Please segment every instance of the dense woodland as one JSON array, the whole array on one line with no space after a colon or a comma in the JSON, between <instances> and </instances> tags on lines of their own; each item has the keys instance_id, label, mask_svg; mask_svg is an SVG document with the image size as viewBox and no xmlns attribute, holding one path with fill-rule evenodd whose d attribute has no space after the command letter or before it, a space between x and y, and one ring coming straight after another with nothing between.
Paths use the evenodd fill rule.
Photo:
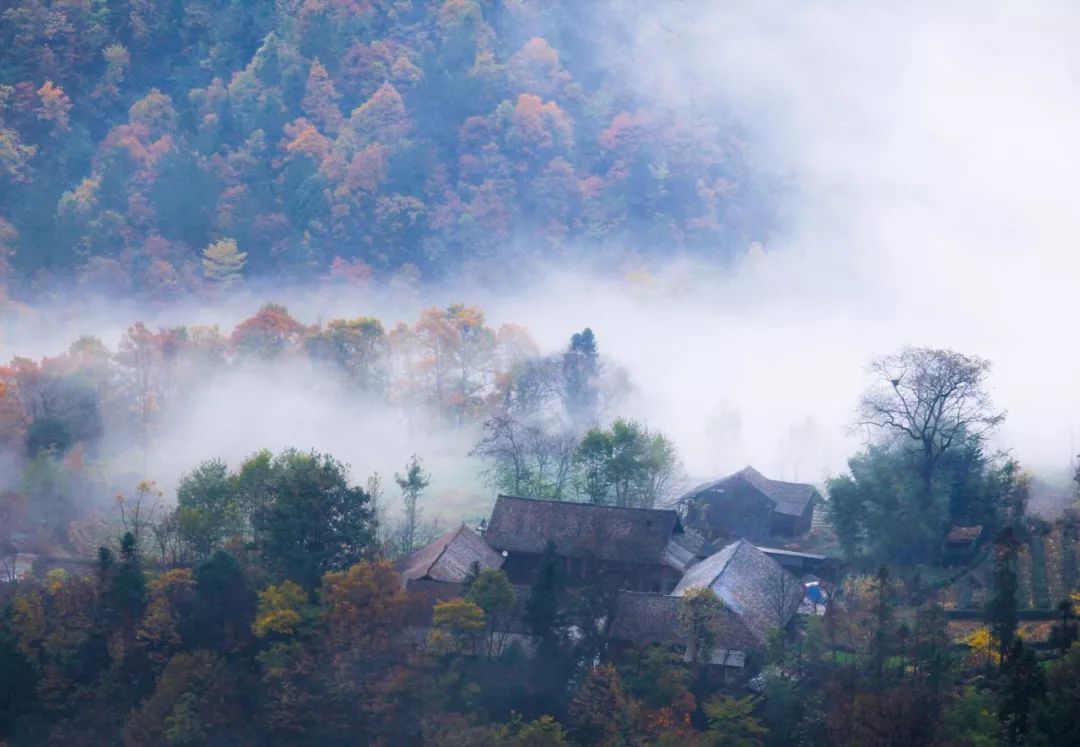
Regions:
<instances>
[{"instance_id":1,"label":"dense woodland","mask_svg":"<svg viewBox=\"0 0 1080 747\"><path fill-rule=\"evenodd\" d=\"M750 175L737 125L724 112L699 122L644 101L618 74L620 19L597 4L488 0L444 0L113 2L27 2L0 2L0 275L14 295L57 289L56 281L74 278L86 290L167 299L207 286L287 273L291 280L395 274L431 278L498 267L505 278L510 255L549 260L593 256L605 246L624 253L684 250L723 260L771 225L768 197Z\"/></svg>"}]
</instances>

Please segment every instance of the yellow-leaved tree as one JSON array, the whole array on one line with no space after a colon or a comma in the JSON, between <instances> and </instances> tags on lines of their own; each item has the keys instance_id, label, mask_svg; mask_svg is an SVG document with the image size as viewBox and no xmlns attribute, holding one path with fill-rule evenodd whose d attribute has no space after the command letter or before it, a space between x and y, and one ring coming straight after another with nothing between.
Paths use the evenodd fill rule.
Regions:
<instances>
[{"instance_id":1,"label":"yellow-leaved tree","mask_svg":"<svg viewBox=\"0 0 1080 747\"><path fill-rule=\"evenodd\" d=\"M307 596L300 586L290 581L286 581L281 584L269 586L259 594L258 609L252 632L260 638L272 633L288 636L293 634L302 621L301 611L307 602Z\"/></svg>"},{"instance_id":2,"label":"yellow-leaved tree","mask_svg":"<svg viewBox=\"0 0 1080 747\"><path fill-rule=\"evenodd\" d=\"M239 251L236 239L224 238L211 244L204 250L202 263L204 275L208 280L225 285L229 285L237 282L242 278L242 274L247 258L247 253Z\"/></svg>"}]
</instances>

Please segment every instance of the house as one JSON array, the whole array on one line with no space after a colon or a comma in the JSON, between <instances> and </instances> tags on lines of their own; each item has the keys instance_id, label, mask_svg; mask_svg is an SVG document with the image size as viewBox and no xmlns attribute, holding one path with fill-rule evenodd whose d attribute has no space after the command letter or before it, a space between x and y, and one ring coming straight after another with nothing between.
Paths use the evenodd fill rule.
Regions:
<instances>
[{"instance_id":1,"label":"house","mask_svg":"<svg viewBox=\"0 0 1080 747\"><path fill-rule=\"evenodd\" d=\"M490 547L505 557L503 569L513 584L531 585L549 539L554 543L555 552L563 564L568 585L579 586L603 576L624 589L665 594L674 588L688 567L698 560L702 546L686 535L677 512L673 510L616 507L499 495L483 537Z\"/></svg>"},{"instance_id":2,"label":"house","mask_svg":"<svg viewBox=\"0 0 1080 747\"><path fill-rule=\"evenodd\" d=\"M480 570L497 569L502 566L504 558L496 552L473 530L463 524L456 529L450 530L424 547L416 551L397 564L397 569L405 582L420 580L459 583L464 580L471 566L475 563Z\"/></svg>"},{"instance_id":3,"label":"house","mask_svg":"<svg viewBox=\"0 0 1080 747\"><path fill-rule=\"evenodd\" d=\"M746 540L738 540L690 568L672 592L672 596L681 597L696 587L710 588L725 605L757 645L763 646L772 630L785 627L794 615L805 594L804 588L798 579Z\"/></svg>"},{"instance_id":4,"label":"house","mask_svg":"<svg viewBox=\"0 0 1080 747\"><path fill-rule=\"evenodd\" d=\"M773 480L765 477L752 467L748 467L721 479L700 485L682 497L679 502L685 509L688 525L700 529L712 537L743 537L762 539L772 536L796 537L810 530L815 502L820 502L821 497L814 485Z\"/></svg>"},{"instance_id":5,"label":"house","mask_svg":"<svg viewBox=\"0 0 1080 747\"><path fill-rule=\"evenodd\" d=\"M639 646L657 645L668 646L681 650L688 656L687 643L680 626L680 610L684 599L675 596L625 591L618 596L616 613L611 626L611 639L617 643ZM723 632L718 646L711 651L710 659L712 664L734 670L742 670L746 660L746 650L756 647L756 641L734 613L727 609L720 627Z\"/></svg>"},{"instance_id":6,"label":"house","mask_svg":"<svg viewBox=\"0 0 1080 747\"><path fill-rule=\"evenodd\" d=\"M571 596L591 593L590 580L607 579L616 593L608 628L614 645L667 645L685 651L687 644L680 629L679 613L688 592L697 586L711 589L725 605L720 636L712 656L714 665L738 669L744 665L746 652L764 647L772 630L787 626L807 592L803 584L775 559L743 539L717 550L697 532L684 530L678 514L672 510L620 508L500 495L482 535L464 526L451 530L400 562L397 569L416 604L410 615L406 633L421 646L431 628L435 604L464 594L463 582L471 566L503 569L515 589L515 609L493 624L500 641L517 640L529 651L533 643L525 618L526 601L547 543L551 540Z\"/></svg>"},{"instance_id":7,"label":"house","mask_svg":"<svg viewBox=\"0 0 1080 747\"><path fill-rule=\"evenodd\" d=\"M806 591L804 585L775 561L743 539L727 546L693 566L669 595L625 591L620 593L610 634L614 641L636 645L666 645L685 651L687 645L680 621L680 611L688 592L695 588L710 588L724 604L716 646L711 653L712 664L730 669L741 669L745 664L746 652L763 649L772 630L786 627L803 601Z\"/></svg>"}]
</instances>

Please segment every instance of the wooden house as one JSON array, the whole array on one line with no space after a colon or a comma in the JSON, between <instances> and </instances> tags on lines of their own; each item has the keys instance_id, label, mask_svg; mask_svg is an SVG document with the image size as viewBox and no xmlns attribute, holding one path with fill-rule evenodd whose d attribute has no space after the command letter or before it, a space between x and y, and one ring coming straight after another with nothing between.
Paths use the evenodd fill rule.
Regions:
<instances>
[{"instance_id":1,"label":"wooden house","mask_svg":"<svg viewBox=\"0 0 1080 747\"><path fill-rule=\"evenodd\" d=\"M685 512L688 526L700 529L711 537L749 538L759 540L771 537L796 537L810 530L814 505L822 499L813 485L768 479L752 467L748 467L724 478L700 485L682 497L679 502Z\"/></svg>"},{"instance_id":2,"label":"wooden house","mask_svg":"<svg viewBox=\"0 0 1080 747\"><path fill-rule=\"evenodd\" d=\"M582 585L601 577L623 589L660 593L669 592L676 586L687 567L699 559L700 545L687 535L675 510L626 508L499 495L483 537L488 545L506 558L502 567L513 584L531 584L547 544L553 541L555 553L563 564L568 585Z\"/></svg>"}]
</instances>

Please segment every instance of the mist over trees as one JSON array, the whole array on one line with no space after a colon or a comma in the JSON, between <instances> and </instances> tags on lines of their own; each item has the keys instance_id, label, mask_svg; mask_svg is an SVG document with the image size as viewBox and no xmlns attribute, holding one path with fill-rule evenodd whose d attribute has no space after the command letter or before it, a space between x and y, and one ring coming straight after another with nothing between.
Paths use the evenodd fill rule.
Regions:
<instances>
[{"instance_id":1,"label":"mist over trees","mask_svg":"<svg viewBox=\"0 0 1080 747\"><path fill-rule=\"evenodd\" d=\"M592 330L574 334L564 351L543 356L525 328L511 324L489 326L482 309L462 304L424 310L414 324L385 325L375 318L333 319L317 325L303 324L280 305L269 302L226 334L217 327L181 326L154 330L139 321L128 328L113 352L95 338L79 338L62 354L36 361L18 357L0 370L0 410L6 414L2 435L7 470L0 483L10 493L11 529L24 536L23 547L89 553L101 531L98 518L114 513L112 497L144 479L148 455L154 455L190 403L231 377L254 371L264 376L291 370L299 387L322 387L457 441L462 464L479 431L470 472L482 464L498 490L571 499L578 494L581 459L578 446L588 429L612 418L628 387L624 371L600 356ZM252 510L257 486L225 501L228 467L219 459L210 459L179 480L170 530L184 534L187 550L202 556L227 532L235 532L240 512ZM638 423L614 425L626 429L630 439L610 459L625 451L623 473L648 449L655 464L634 478L639 502L650 503L672 491L675 457L670 444ZM392 519L404 548L428 539L439 527L437 516L421 522L422 507L416 502L429 480L416 463L401 473L406 510L401 521Z\"/></svg>"}]
</instances>

